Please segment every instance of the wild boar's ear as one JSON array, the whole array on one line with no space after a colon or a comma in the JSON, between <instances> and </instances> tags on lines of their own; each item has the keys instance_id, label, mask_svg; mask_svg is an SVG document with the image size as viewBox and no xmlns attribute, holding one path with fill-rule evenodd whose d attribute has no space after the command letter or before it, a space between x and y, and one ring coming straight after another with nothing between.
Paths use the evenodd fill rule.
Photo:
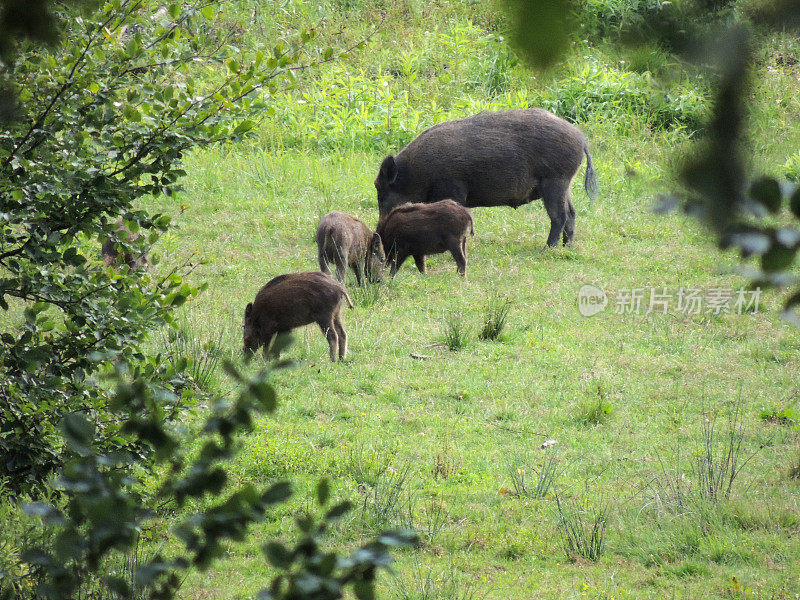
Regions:
<instances>
[{"instance_id":1,"label":"wild boar's ear","mask_svg":"<svg viewBox=\"0 0 800 600\"><path fill-rule=\"evenodd\" d=\"M253 305L252 303L248 303L245 309L245 318L246 320L250 319L252 314Z\"/></svg>"},{"instance_id":2,"label":"wild boar's ear","mask_svg":"<svg viewBox=\"0 0 800 600\"><path fill-rule=\"evenodd\" d=\"M383 160L380 169L380 174L383 179L387 181L389 185L393 185L396 182L398 171L394 156L390 155Z\"/></svg>"},{"instance_id":3,"label":"wild boar's ear","mask_svg":"<svg viewBox=\"0 0 800 600\"><path fill-rule=\"evenodd\" d=\"M377 233L373 233L370 243L371 247L375 249L380 248L382 244L381 236Z\"/></svg>"}]
</instances>

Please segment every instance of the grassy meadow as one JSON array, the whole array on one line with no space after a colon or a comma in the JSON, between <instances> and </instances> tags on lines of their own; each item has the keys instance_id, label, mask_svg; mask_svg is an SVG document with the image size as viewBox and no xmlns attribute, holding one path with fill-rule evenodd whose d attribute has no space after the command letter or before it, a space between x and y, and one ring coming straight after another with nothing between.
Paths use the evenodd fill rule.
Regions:
<instances>
[{"instance_id":1,"label":"grassy meadow","mask_svg":"<svg viewBox=\"0 0 800 600\"><path fill-rule=\"evenodd\" d=\"M300 73L296 89L280 90L256 134L238 145L206 148L187 157L185 189L178 199L152 199L152 208L175 215L175 227L154 249L168 263L195 253L207 261L190 276L209 288L180 311L184 332L200 344L212 342L222 356L239 356L243 307L269 279L281 273L317 269L315 232L320 216L333 209L348 211L374 228L378 212L373 181L383 156L397 151L427 125L490 107L543 106L573 119L588 134L601 193L591 202L582 188L583 168L572 186L577 217L575 243L569 248L542 251L550 222L539 202L519 208L474 208L475 236L468 240L467 277L459 278L450 255L430 256L425 277L408 261L393 280L359 289L351 272L347 284L356 306L345 314L350 353L345 362L329 364L325 339L314 325L297 331L287 355L296 365L274 373L280 408L241 440L241 452L229 469L233 480L261 485L288 477L297 494L210 572L191 574L180 592L184 599L251 598L266 584L270 571L259 549L268 537L292 535L294 514L312 507L315 481L328 477L335 498L352 500L357 506L331 534L330 543L343 549L393 526L414 526L423 541L419 549L398 552L394 575L382 575L378 597L402 599L645 598L800 598L800 482L790 474L800 468L799 331L779 319L781 296L764 291L758 313L685 315L675 309L678 288L742 288L746 281L734 273L737 257L719 252L706 229L683 214L657 215L651 209L657 194L675 187L680 152L688 148L707 105L704 81L655 48L627 54L604 42L596 23L611 24L610 2L599 2L566 60L546 75L520 65L502 37L503 19L491 3L406 1L387 6L380 31L344 59ZM754 82L752 136L757 168L785 176L799 168L798 44L788 37L765 40ZM252 11L253 26L241 42L325 18L319 40L343 47L369 34L381 11L357 0L316 3L296 1ZM731 490L702 484L710 469L724 468L724 449L732 442L740 451ZM578 290L588 283L608 293L607 309L588 319L578 311ZM478 339L488 313L506 301L510 312L497 340ZM618 300L631 288L645 289L641 311L617 314ZM651 287L673 294L668 313L647 312ZM211 373L208 389L227 394L232 385L219 368ZM668 89L651 82L650 74L672 74Z\"/></svg>"}]
</instances>

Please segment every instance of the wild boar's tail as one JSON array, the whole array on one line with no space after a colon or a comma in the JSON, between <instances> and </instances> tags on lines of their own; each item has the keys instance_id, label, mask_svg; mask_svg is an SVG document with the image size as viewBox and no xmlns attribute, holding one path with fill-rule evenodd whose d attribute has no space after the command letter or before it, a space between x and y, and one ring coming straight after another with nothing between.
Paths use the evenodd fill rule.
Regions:
<instances>
[{"instance_id":1,"label":"wild boar's tail","mask_svg":"<svg viewBox=\"0 0 800 600\"><path fill-rule=\"evenodd\" d=\"M348 304L350 309L354 309L354 305L346 290L344 290L344 296Z\"/></svg>"},{"instance_id":2,"label":"wild boar's tail","mask_svg":"<svg viewBox=\"0 0 800 600\"><path fill-rule=\"evenodd\" d=\"M584 181L585 189L589 196L593 199L596 197L598 190L598 186L596 177L588 147L588 142L584 146L584 151L587 161Z\"/></svg>"}]
</instances>

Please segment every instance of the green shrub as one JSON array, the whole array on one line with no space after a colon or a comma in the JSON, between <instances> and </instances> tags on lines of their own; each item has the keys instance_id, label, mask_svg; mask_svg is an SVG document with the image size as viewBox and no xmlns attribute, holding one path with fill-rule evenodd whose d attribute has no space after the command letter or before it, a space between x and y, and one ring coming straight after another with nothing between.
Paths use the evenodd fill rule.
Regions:
<instances>
[{"instance_id":1,"label":"green shrub","mask_svg":"<svg viewBox=\"0 0 800 600\"><path fill-rule=\"evenodd\" d=\"M608 37L618 37L633 27L642 25L648 19L659 12L662 4L660 0L581 0L576 10L578 17L578 21L582 26L584 34L596 39L600 39Z\"/></svg>"},{"instance_id":2,"label":"green shrub","mask_svg":"<svg viewBox=\"0 0 800 600\"><path fill-rule=\"evenodd\" d=\"M656 89L648 73L642 74L621 71L596 62L587 62L576 71L556 81L545 91L542 106L574 124L584 122L595 116L617 121L621 130L625 130L626 124L634 118L643 120L651 129L658 130L685 129L690 133L700 130L708 109L707 100L698 90L687 84L677 84L666 90Z\"/></svg>"}]
</instances>

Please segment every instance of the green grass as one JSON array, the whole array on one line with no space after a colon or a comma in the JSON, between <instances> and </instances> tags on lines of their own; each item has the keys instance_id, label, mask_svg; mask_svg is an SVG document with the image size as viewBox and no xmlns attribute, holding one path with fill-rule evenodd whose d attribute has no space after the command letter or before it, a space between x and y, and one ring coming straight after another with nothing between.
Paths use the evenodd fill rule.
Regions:
<instances>
[{"instance_id":1,"label":"green grass","mask_svg":"<svg viewBox=\"0 0 800 600\"><path fill-rule=\"evenodd\" d=\"M589 202L576 178L572 194L578 218L573 246L542 252L549 222L540 203L515 209L475 209L467 279L458 276L449 255L430 256L425 277L407 263L393 281L361 291L347 277L356 306L344 315L351 353L343 364L328 363L326 342L316 326L300 329L286 354L297 365L274 376L281 404L275 417L260 420L229 470L234 481L265 485L277 477L294 480L297 495L208 573L191 573L181 593L183 598L249 598L262 588L269 572L259 549L267 536L290 535L294 513L308 508L316 480L329 477L335 498L350 498L358 508L331 534L331 543L346 548L386 526L413 524L422 533L422 548L398 555L397 576L381 578L380 598L794 598L799 593L800 489L790 473L798 468L797 431L760 415L789 406L798 389L800 332L778 319L780 297L766 292L757 315L615 314L622 288L741 287L746 282L732 273L736 258L718 252L709 234L688 216L658 216L649 211L656 194L675 185L673 173L688 131L657 127L645 113L627 105L581 112L601 187L599 198ZM215 340L224 355L240 350L243 307L272 276L317 268L314 232L320 217L333 208L351 212L373 228L378 216L373 182L380 161L436 118L430 106L443 106L449 116L468 114L501 97L539 99L537 90L579 73L588 52L592 69L616 59L607 48L576 46L574 55L545 83L518 64L500 62L494 76L473 50L500 56L507 51L494 37L498 21L487 7L455 3L424 4L409 0L389 7L388 26L370 45L322 74L302 73L299 93L340 105L318 106L322 128L303 136L304 126L316 120L306 104L293 112L296 121L265 120L257 137L237 147L210 147L187 157L185 190L178 200L189 207L157 248L169 262L196 252L208 261L191 276L210 285L199 299L183 309L199 340ZM739 474L729 497L714 503L695 500L668 512L654 497L653 479L691 477L706 420L716 411L723 421L737 399L741 399L742 455L761 449ZM800 146L795 70L777 69L767 52L757 80L752 142L759 167L778 171ZM565 557L555 494L602 510L605 519L602 555ZM349 72L365 91L378 82L394 99L367 105L369 119L391 104L396 125L386 134L372 122L335 124L355 109L339 101L348 94L314 86ZM509 457L524 456L528 468L542 464L544 440L556 439L557 477L549 494L510 494ZM368 9L358 0L337 3L329 28L342 24L345 41L368 29ZM600 287L610 295L607 310L589 319L578 313L577 292L585 283ZM511 307L497 340L480 339L490 297L508 299ZM443 347L443 324L455 314L465 343L454 353ZM334 5L297 2L287 21L316 18ZM637 58L636 70L657 70L665 58L656 52ZM153 207L178 215L177 202L159 198ZM459 73L448 83L437 80L445 65ZM277 22L265 15L262 29L268 36ZM797 53L797 46L784 41L780 51ZM233 384L217 373L223 393ZM639 86L645 77L622 78ZM292 107L281 98L278 111Z\"/></svg>"}]
</instances>

